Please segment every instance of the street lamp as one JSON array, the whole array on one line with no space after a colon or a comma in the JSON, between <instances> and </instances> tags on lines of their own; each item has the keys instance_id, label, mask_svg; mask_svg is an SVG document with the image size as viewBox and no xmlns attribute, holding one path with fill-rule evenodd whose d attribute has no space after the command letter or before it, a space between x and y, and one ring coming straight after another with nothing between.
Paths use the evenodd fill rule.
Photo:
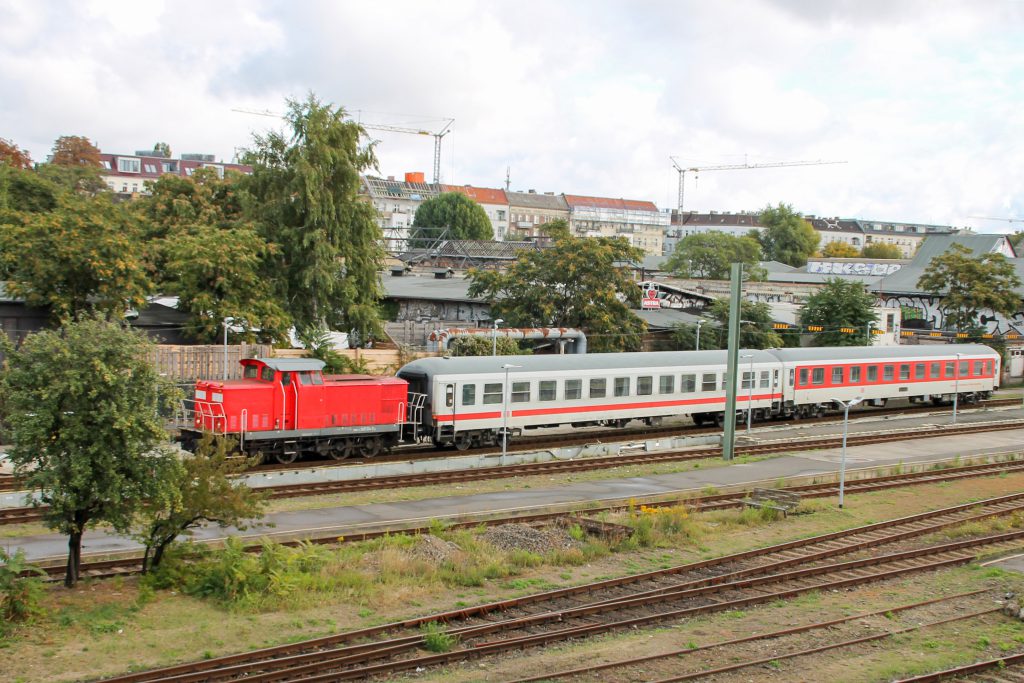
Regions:
<instances>
[{"instance_id":1,"label":"street lamp","mask_svg":"<svg viewBox=\"0 0 1024 683\"><path fill-rule=\"evenodd\" d=\"M500 318L493 321L492 334L492 356L496 356L496 335L499 324L502 324L504 321Z\"/></svg>"},{"instance_id":2,"label":"street lamp","mask_svg":"<svg viewBox=\"0 0 1024 683\"><path fill-rule=\"evenodd\" d=\"M696 337L695 350L699 350L700 348L699 344L700 340L701 326L707 321L701 318L696 321Z\"/></svg>"},{"instance_id":3,"label":"street lamp","mask_svg":"<svg viewBox=\"0 0 1024 683\"><path fill-rule=\"evenodd\" d=\"M956 425L958 404L958 393L960 366L961 353L956 353L955 356L956 359L955 364L955 386L952 419L952 424Z\"/></svg>"},{"instance_id":4,"label":"street lamp","mask_svg":"<svg viewBox=\"0 0 1024 683\"><path fill-rule=\"evenodd\" d=\"M749 369L750 378L748 388L748 404L747 417L746 432L749 437L751 430L752 402L752 392L754 384L754 377L753 364L754 354L742 354L739 359L750 358L750 371Z\"/></svg>"},{"instance_id":5,"label":"street lamp","mask_svg":"<svg viewBox=\"0 0 1024 683\"><path fill-rule=\"evenodd\" d=\"M510 364L505 364L501 367L505 370L505 382L503 396L502 427L502 447L500 464L504 467L507 451L507 442L508 430L507 426L510 398L509 370L516 368L520 368L523 366Z\"/></svg>"},{"instance_id":6,"label":"street lamp","mask_svg":"<svg viewBox=\"0 0 1024 683\"><path fill-rule=\"evenodd\" d=\"M845 473L846 465L846 457L848 426L848 419L849 409L863 401L863 397L856 397L848 402L844 402L839 399L834 398L829 399L843 408L844 412L842 447L840 474L839 501L839 508L842 509L844 504Z\"/></svg>"}]
</instances>

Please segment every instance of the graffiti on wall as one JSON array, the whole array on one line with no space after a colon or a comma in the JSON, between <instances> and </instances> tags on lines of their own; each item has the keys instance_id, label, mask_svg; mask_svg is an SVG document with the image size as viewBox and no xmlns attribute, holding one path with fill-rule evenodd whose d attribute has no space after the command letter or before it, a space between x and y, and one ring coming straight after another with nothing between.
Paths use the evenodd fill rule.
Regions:
<instances>
[{"instance_id":1,"label":"graffiti on wall","mask_svg":"<svg viewBox=\"0 0 1024 683\"><path fill-rule=\"evenodd\" d=\"M478 303L423 300L401 300L399 307L397 322L410 321L415 322L436 321L457 322L471 324L490 319L489 307L485 304Z\"/></svg>"},{"instance_id":2,"label":"graffiti on wall","mask_svg":"<svg viewBox=\"0 0 1024 683\"><path fill-rule=\"evenodd\" d=\"M880 300L882 306L889 308L898 308L904 311L904 318L908 320L919 319L926 321L930 329L939 330L944 329L946 317L941 298L929 295L894 295L882 294ZM1024 310L1020 310L1009 318L986 310L979 315L979 321L986 333L1000 335L1011 333L1021 334L1024 329ZM909 311L913 311L913 318L905 313Z\"/></svg>"},{"instance_id":3,"label":"graffiti on wall","mask_svg":"<svg viewBox=\"0 0 1024 683\"><path fill-rule=\"evenodd\" d=\"M843 262L823 261L809 261L807 265L807 273L813 273L847 275L883 276L896 272L903 267L902 263Z\"/></svg>"}]
</instances>

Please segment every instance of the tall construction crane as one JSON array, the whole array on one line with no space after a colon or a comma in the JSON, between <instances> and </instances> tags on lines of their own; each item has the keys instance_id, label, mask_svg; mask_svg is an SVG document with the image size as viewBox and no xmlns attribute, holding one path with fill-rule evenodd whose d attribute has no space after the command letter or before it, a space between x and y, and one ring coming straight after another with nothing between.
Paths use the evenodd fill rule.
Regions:
<instances>
[{"instance_id":1,"label":"tall construction crane","mask_svg":"<svg viewBox=\"0 0 1024 683\"><path fill-rule=\"evenodd\" d=\"M777 162L754 164L750 163L683 168L676 157L669 157L679 174L678 197L678 212L682 215L684 207L685 173L698 173L704 171L743 170L782 167L837 164L845 164L847 161L826 161L820 160L806 161Z\"/></svg>"},{"instance_id":2,"label":"tall construction crane","mask_svg":"<svg viewBox=\"0 0 1024 683\"><path fill-rule=\"evenodd\" d=\"M375 124L359 123L363 128L391 132L429 136L434 136L433 184L439 184L440 176L441 144L443 139L450 131L454 118L442 119L443 125L436 133L423 129L381 124ZM234 112L279 118L284 118L284 116L275 112L234 108Z\"/></svg>"}]
</instances>

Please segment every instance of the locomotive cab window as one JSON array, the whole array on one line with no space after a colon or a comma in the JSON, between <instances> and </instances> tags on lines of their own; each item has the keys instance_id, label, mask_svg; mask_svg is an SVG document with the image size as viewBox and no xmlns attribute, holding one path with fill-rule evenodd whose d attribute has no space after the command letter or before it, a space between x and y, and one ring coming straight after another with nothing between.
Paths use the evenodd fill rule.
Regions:
<instances>
[{"instance_id":1,"label":"locomotive cab window","mask_svg":"<svg viewBox=\"0 0 1024 683\"><path fill-rule=\"evenodd\" d=\"M630 393L630 378L614 378L614 396L618 397L623 396L628 396Z\"/></svg>"},{"instance_id":2,"label":"locomotive cab window","mask_svg":"<svg viewBox=\"0 0 1024 683\"><path fill-rule=\"evenodd\" d=\"M483 404L497 404L502 403L503 399L504 387L503 383L485 383L483 391Z\"/></svg>"},{"instance_id":3,"label":"locomotive cab window","mask_svg":"<svg viewBox=\"0 0 1024 683\"><path fill-rule=\"evenodd\" d=\"M567 400L577 400L581 398L582 380L578 379L565 380L564 398Z\"/></svg>"},{"instance_id":4,"label":"locomotive cab window","mask_svg":"<svg viewBox=\"0 0 1024 683\"><path fill-rule=\"evenodd\" d=\"M540 381L538 385L538 396L540 401L552 401L556 400L556 392L557 382L554 380L547 380L543 381Z\"/></svg>"},{"instance_id":5,"label":"locomotive cab window","mask_svg":"<svg viewBox=\"0 0 1024 683\"><path fill-rule=\"evenodd\" d=\"M674 376L670 375L659 376L659 394L670 394L674 393Z\"/></svg>"},{"instance_id":6,"label":"locomotive cab window","mask_svg":"<svg viewBox=\"0 0 1024 683\"><path fill-rule=\"evenodd\" d=\"M462 388L462 405L467 406L471 406L475 405L476 385L472 384L465 384Z\"/></svg>"},{"instance_id":7,"label":"locomotive cab window","mask_svg":"<svg viewBox=\"0 0 1024 683\"><path fill-rule=\"evenodd\" d=\"M604 398L606 395L606 387L607 381L603 378L598 379L590 379L589 392L590 398Z\"/></svg>"},{"instance_id":8,"label":"locomotive cab window","mask_svg":"<svg viewBox=\"0 0 1024 683\"><path fill-rule=\"evenodd\" d=\"M261 380L273 382L275 375L275 371L271 368L267 366L264 366L261 371Z\"/></svg>"},{"instance_id":9,"label":"locomotive cab window","mask_svg":"<svg viewBox=\"0 0 1024 683\"><path fill-rule=\"evenodd\" d=\"M281 382L282 386L286 386L290 385L291 381L291 377L292 373L288 372L282 372Z\"/></svg>"},{"instance_id":10,"label":"locomotive cab window","mask_svg":"<svg viewBox=\"0 0 1024 683\"><path fill-rule=\"evenodd\" d=\"M653 377L648 376L637 377L637 395L651 395L653 392Z\"/></svg>"},{"instance_id":11,"label":"locomotive cab window","mask_svg":"<svg viewBox=\"0 0 1024 683\"><path fill-rule=\"evenodd\" d=\"M259 367L252 365L247 365L244 369L243 378L248 379L257 379L259 374Z\"/></svg>"}]
</instances>

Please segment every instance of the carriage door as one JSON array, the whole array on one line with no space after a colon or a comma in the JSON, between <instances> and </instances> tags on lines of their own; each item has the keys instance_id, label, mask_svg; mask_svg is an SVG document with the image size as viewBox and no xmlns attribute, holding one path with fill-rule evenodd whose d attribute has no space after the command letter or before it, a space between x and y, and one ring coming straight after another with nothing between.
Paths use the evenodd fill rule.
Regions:
<instances>
[{"instance_id":1,"label":"carriage door","mask_svg":"<svg viewBox=\"0 0 1024 683\"><path fill-rule=\"evenodd\" d=\"M771 398L772 412L776 414L778 413L781 407L782 397L781 399L780 372L777 368L772 371L771 394Z\"/></svg>"},{"instance_id":2,"label":"carriage door","mask_svg":"<svg viewBox=\"0 0 1024 683\"><path fill-rule=\"evenodd\" d=\"M1010 377L1017 378L1024 376L1024 348L1012 348L1008 350L1010 356L1009 371ZM998 382L998 377L995 378Z\"/></svg>"},{"instance_id":3,"label":"carriage door","mask_svg":"<svg viewBox=\"0 0 1024 683\"><path fill-rule=\"evenodd\" d=\"M297 428L295 420L298 406L296 379L293 372L282 372L281 377L280 388L282 396L283 406L282 412L283 416L281 429L288 430L293 430Z\"/></svg>"}]
</instances>

